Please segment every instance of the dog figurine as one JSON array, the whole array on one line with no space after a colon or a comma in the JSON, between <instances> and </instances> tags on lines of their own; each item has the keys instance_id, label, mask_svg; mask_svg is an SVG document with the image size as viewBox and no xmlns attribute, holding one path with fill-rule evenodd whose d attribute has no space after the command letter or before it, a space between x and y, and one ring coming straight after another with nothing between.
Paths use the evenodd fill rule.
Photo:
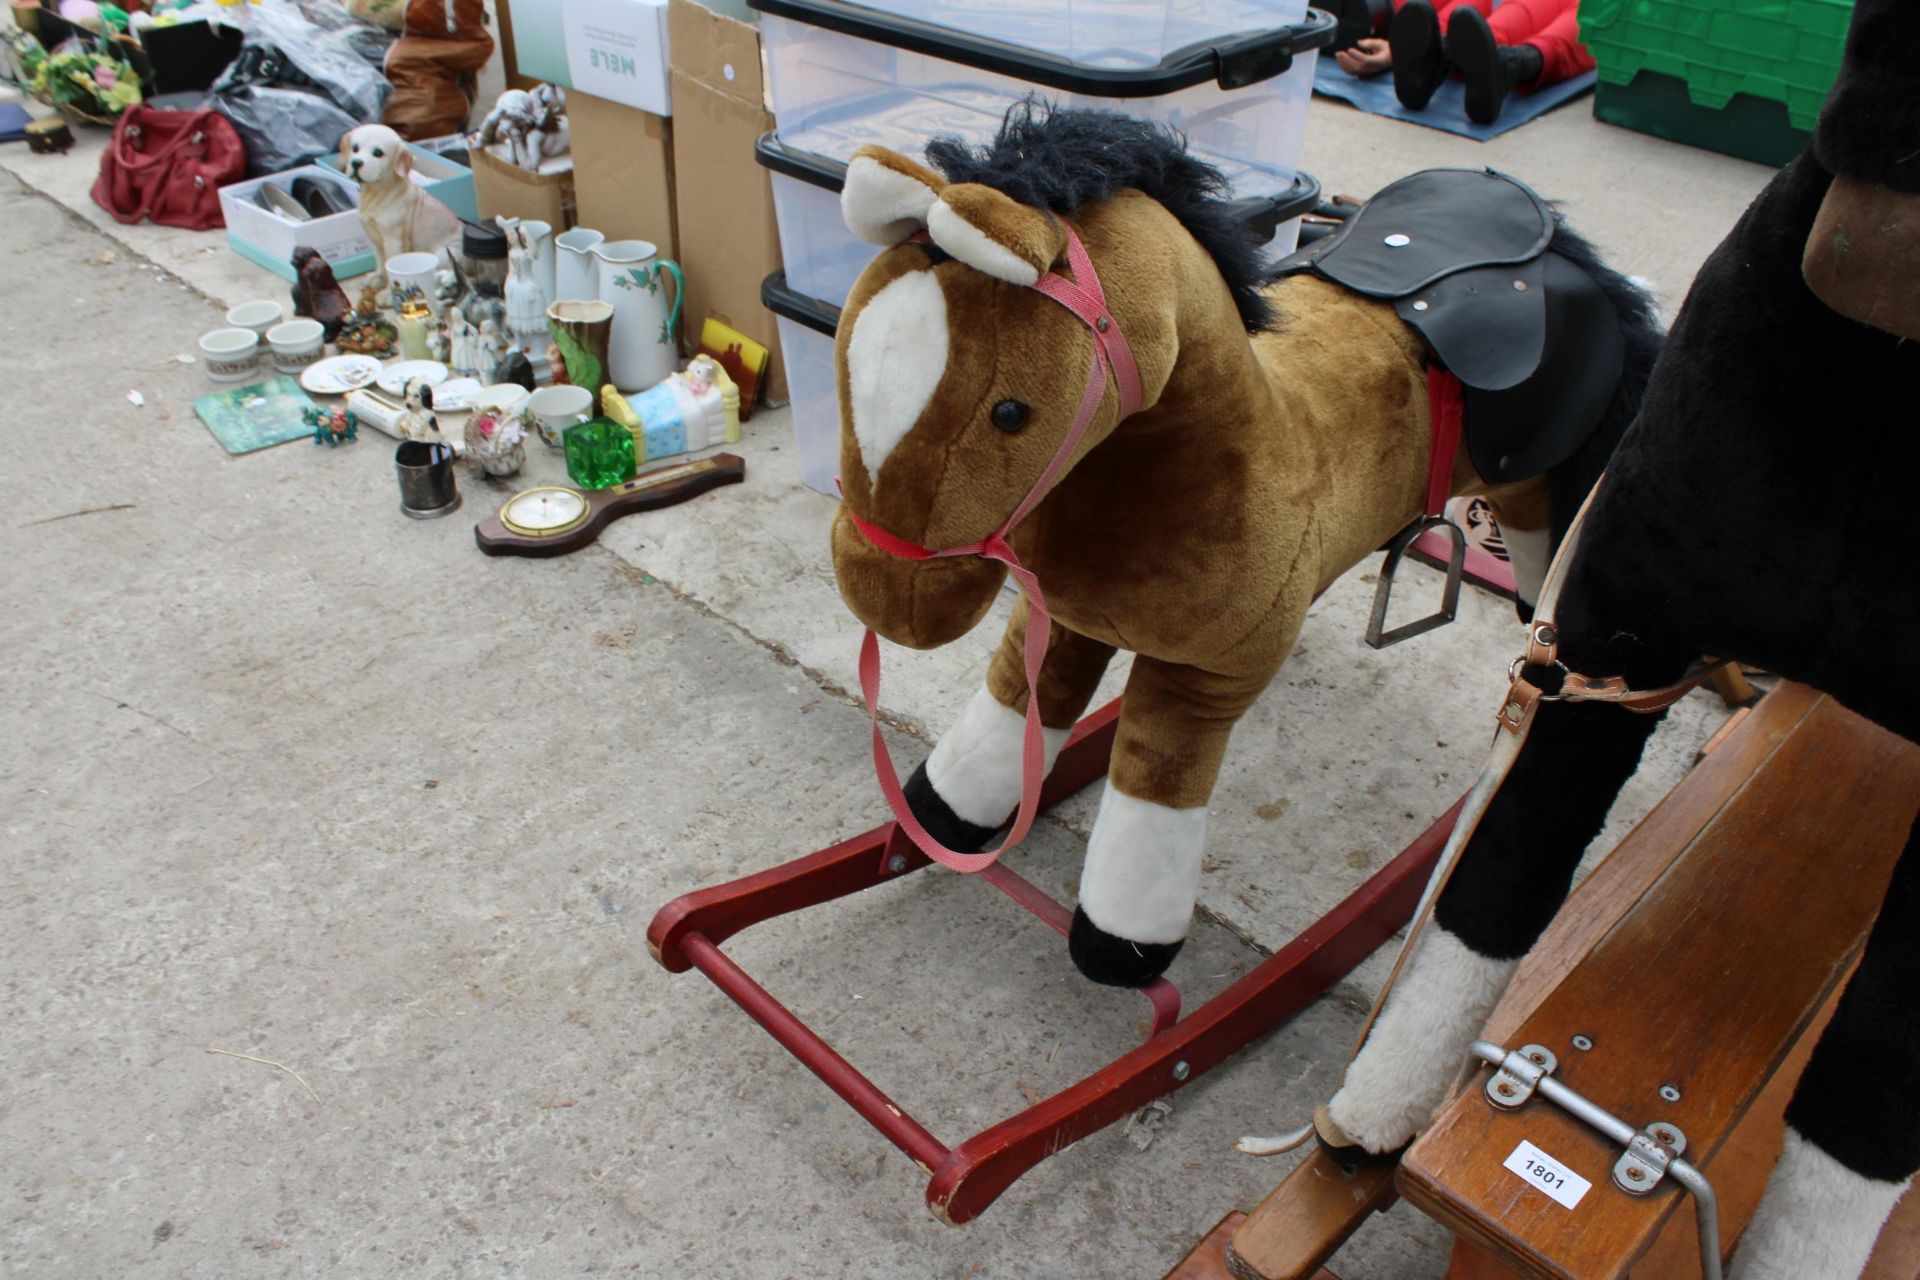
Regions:
<instances>
[{"instance_id":1,"label":"dog figurine","mask_svg":"<svg viewBox=\"0 0 1920 1280\"><path fill-rule=\"evenodd\" d=\"M393 255L418 250L438 252L457 232L457 218L449 209L409 181L413 155L397 132L384 124L366 124L346 132L340 139L341 168L359 185L359 216L377 259L376 270L384 277L385 264Z\"/></svg>"}]
</instances>

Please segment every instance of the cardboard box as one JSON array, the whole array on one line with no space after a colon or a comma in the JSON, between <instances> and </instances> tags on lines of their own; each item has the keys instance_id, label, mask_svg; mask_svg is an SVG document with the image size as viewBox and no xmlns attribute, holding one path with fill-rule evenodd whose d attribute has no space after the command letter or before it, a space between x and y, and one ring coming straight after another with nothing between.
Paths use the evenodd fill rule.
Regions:
<instances>
[{"instance_id":1,"label":"cardboard box","mask_svg":"<svg viewBox=\"0 0 1920 1280\"><path fill-rule=\"evenodd\" d=\"M640 239L654 243L663 257L679 261L674 209L674 181L671 122L659 116L575 91L568 96L578 224L602 231L610 240Z\"/></svg>"},{"instance_id":2,"label":"cardboard box","mask_svg":"<svg viewBox=\"0 0 1920 1280\"><path fill-rule=\"evenodd\" d=\"M573 89L661 116L671 116L668 76L669 39L666 0L563 0L565 46Z\"/></svg>"},{"instance_id":3,"label":"cardboard box","mask_svg":"<svg viewBox=\"0 0 1920 1280\"><path fill-rule=\"evenodd\" d=\"M761 400L786 400L786 375L775 319L760 303L760 282L782 265L769 174L754 161L753 146L760 133L773 129L772 114L767 110L758 29L748 24L716 13L696 0L670 0L669 35L674 116L672 132L679 253L688 288L685 325L696 336L705 317L714 315L772 350L773 359Z\"/></svg>"},{"instance_id":4,"label":"cardboard box","mask_svg":"<svg viewBox=\"0 0 1920 1280\"><path fill-rule=\"evenodd\" d=\"M358 187L336 172L310 165L221 187L218 194L230 247L246 258L291 282L296 276L290 260L297 246L316 248L341 280L373 270L378 264L357 209ZM337 187L357 206L344 212L302 221L291 220L258 204L255 199L260 187L272 184L290 192L294 181L305 176Z\"/></svg>"},{"instance_id":5,"label":"cardboard box","mask_svg":"<svg viewBox=\"0 0 1920 1280\"><path fill-rule=\"evenodd\" d=\"M481 221L490 221L497 216L546 221L558 232L575 225L575 203L574 173L570 167L560 172L530 173L476 146L470 152L475 202Z\"/></svg>"},{"instance_id":6,"label":"cardboard box","mask_svg":"<svg viewBox=\"0 0 1920 1280\"><path fill-rule=\"evenodd\" d=\"M503 62L510 87L531 88L534 83L543 82L571 89L571 84L561 0L496 0L495 10L500 24Z\"/></svg>"}]
</instances>

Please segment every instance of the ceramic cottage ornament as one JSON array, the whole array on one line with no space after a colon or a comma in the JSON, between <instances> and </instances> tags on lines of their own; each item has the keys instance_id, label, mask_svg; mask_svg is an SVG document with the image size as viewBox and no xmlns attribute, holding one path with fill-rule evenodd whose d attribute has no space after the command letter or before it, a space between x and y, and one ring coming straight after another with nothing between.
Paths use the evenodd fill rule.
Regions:
<instances>
[{"instance_id":1,"label":"ceramic cottage ornament","mask_svg":"<svg viewBox=\"0 0 1920 1280\"><path fill-rule=\"evenodd\" d=\"M1394 214L1433 234L1432 268L1516 257L1511 246L1474 241L1488 223L1524 233L1534 261L1499 272L1553 272L1590 311L1595 328L1563 331L1568 363L1593 373L1591 398L1568 397L1572 446L1499 485L1485 480L1473 441L1503 401L1469 401L1466 447L1432 429L1455 422L1426 336L1387 302L1305 273L1273 281L1256 244L1220 200L1225 181L1170 132L1127 116L1022 105L1010 112L994 142L975 151L950 138L928 146L933 169L871 145L854 153L842 193L848 227L885 248L862 272L845 305L836 352L844 496L830 539L844 601L880 637L915 649L945 645L974 628L998 599L1010 568L1024 588L981 689L900 791L881 774L889 805L928 856L960 870L979 870L996 854L978 854L1013 814L1013 841L1032 823L1040 783L1119 647L1135 652L1103 797L1090 835L1068 947L1075 965L1096 982L1136 987L1164 972L1185 939L1200 879L1208 803L1234 723L1274 677L1318 592L1453 492L1488 493L1509 536L1543 554L1549 520L1565 522L1629 421L1658 339L1651 304L1516 182L1481 170L1443 171L1431 182L1456 201L1457 220L1417 209ZM1469 331L1480 299L1519 291L1461 290ZM1027 733L1039 748L1036 774L1022 766ZM1479 217L1477 199L1495 201L1510 218ZM1537 354L1544 378L1560 352Z\"/></svg>"}]
</instances>

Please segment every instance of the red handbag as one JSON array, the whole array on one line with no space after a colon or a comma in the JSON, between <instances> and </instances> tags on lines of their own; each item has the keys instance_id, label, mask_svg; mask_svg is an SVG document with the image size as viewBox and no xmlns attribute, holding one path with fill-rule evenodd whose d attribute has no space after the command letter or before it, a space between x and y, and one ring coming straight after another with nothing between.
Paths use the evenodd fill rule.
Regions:
<instances>
[{"instance_id":1,"label":"red handbag","mask_svg":"<svg viewBox=\"0 0 1920 1280\"><path fill-rule=\"evenodd\" d=\"M245 146L228 119L211 110L169 111L136 104L120 115L91 192L93 200L122 223L136 223L147 217L159 224L202 230L224 226L217 188L245 177Z\"/></svg>"}]
</instances>

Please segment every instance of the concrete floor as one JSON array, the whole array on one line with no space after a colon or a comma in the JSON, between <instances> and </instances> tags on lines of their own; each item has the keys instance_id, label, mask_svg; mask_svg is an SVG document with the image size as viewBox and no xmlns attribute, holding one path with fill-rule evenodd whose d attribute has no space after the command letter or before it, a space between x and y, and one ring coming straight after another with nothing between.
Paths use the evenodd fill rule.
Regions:
<instances>
[{"instance_id":1,"label":"concrete floor","mask_svg":"<svg viewBox=\"0 0 1920 1280\"><path fill-rule=\"evenodd\" d=\"M228 459L191 413L204 377L173 360L232 303L282 290L208 234L114 224L86 200L97 141L62 159L0 152L0 288L16 379L2 413L16 450L0 587L0 674L14 691L0 744L4 1038L0 1045L0 1275L240 1275L1157 1276L1226 1208L1258 1200L1285 1168L1234 1156L1232 1136L1299 1118L1330 1092L1385 961L1177 1101L1145 1152L1113 1128L1050 1160L964 1231L939 1226L921 1206L922 1177L697 977L671 980L646 957L643 929L660 902L869 827L880 815L851 684L856 632L834 593L823 540L831 503L800 488L786 414L759 414L748 431L749 483L611 528L597 548L552 562L489 560L474 553L469 526L508 490L463 479L467 508L428 525L401 518L380 436L332 453L299 444ZM1361 566L1321 600L1287 669L1241 727L1214 803L1204 920L1175 975L1197 1000L1333 904L1457 796L1475 772L1514 628L1505 604L1469 594L1459 625L1381 656L1360 645L1372 566ZM1085 989L1052 939L973 884L932 875L742 937L730 950L949 1141L1077 1077L1134 1035L1134 999ZM1363 193L1423 163L1495 163L1557 195L1621 266L1654 279L1670 306L1766 171L1596 125L1578 104L1486 147L1319 104L1304 161L1331 189ZM897 756L912 759L976 684L993 626L937 654L894 657L887 684ZM1350 1277L1414 1280L1442 1270L1441 1233L1403 1207L1366 1229L1336 1264ZM1614 821L1622 829L1682 772L1723 711L1699 694L1682 705ZM1029 877L1068 893L1092 806L1083 796L1042 826L1019 861ZM318 1097L284 1072L209 1047L286 1063ZM556 478L556 460L535 454L529 479Z\"/></svg>"}]
</instances>

